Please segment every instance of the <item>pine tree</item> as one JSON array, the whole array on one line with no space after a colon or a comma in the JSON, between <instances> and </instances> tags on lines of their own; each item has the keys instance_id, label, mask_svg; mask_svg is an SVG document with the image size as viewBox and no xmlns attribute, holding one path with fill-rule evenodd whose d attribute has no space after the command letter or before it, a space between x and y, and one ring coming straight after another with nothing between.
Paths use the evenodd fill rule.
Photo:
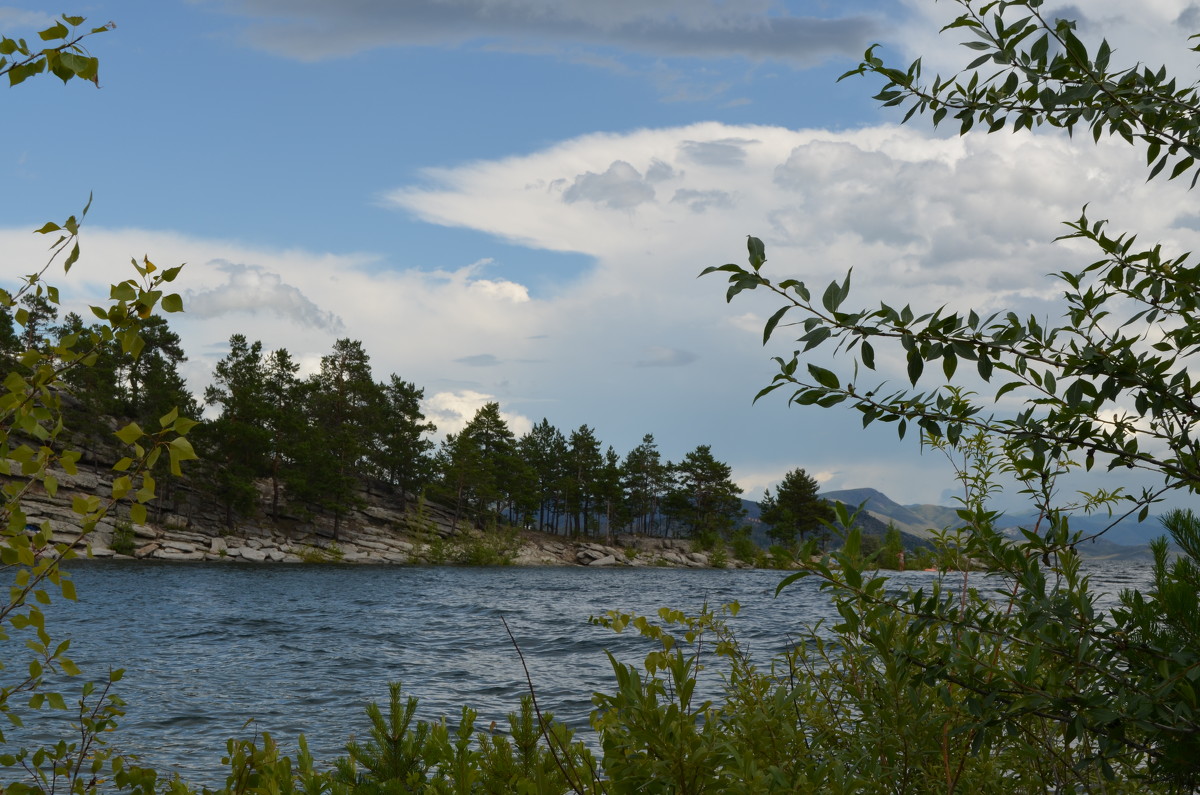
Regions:
<instances>
[{"instance_id":1,"label":"pine tree","mask_svg":"<svg viewBox=\"0 0 1200 795\"><path fill-rule=\"evenodd\" d=\"M625 507L624 495L621 480L621 457L610 444L606 451L598 485L597 496L604 513L605 528L610 544L618 529L624 527L628 521L628 513Z\"/></svg>"},{"instance_id":2,"label":"pine tree","mask_svg":"<svg viewBox=\"0 0 1200 795\"><path fill-rule=\"evenodd\" d=\"M564 503L562 492L566 479L567 440L560 431L544 418L518 441L518 451L522 460L531 471L537 494L537 525L541 530L549 529L557 534L558 518Z\"/></svg>"},{"instance_id":3,"label":"pine tree","mask_svg":"<svg viewBox=\"0 0 1200 795\"><path fill-rule=\"evenodd\" d=\"M372 377L369 357L358 340L338 339L331 353L322 358L320 371L308 379L298 394L302 396L308 423L303 437L295 446L296 460L289 483L299 497L331 513L334 518L333 538L338 538L344 514L357 505L356 490L360 470L367 465L371 439L376 436L383 398L382 391Z\"/></svg>"},{"instance_id":4,"label":"pine tree","mask_svg":"<svg viewBox=\"0 0 1200 795\"><path fill-rule=\"evenodd\" d=\"M388 383L379 385L383 395L382 412L378 428L379 434L371 454L375 469L382 478L399 489L401 509L406 506L408 496L419 492L431 480L433 463L430 453L434 445L427 435L436 430L436 425L427 421L419 405L424 396L424 390L392 373Z\"/></svg>"},{"instance_id":5,"label":"pine tree","mask_svg":"<svg viewBox=\"0 0 1200 795\"><path fill-rule=\"evenodd\" d=\"M179 335L169 328L168 320L161 316L153 316L145 321L142 336L144 344L139 352L122 354L118 366L124 390L124 414L143 423L150 423L175 406L179 406L181 414L194 417L197 412L195 401L178 371L179 365L187 361Z\"/></svg>"},{"instance_id":6,"label":"pine tree","mask_svg":"<svg viewBox=\"0 0 1200 795\"><path fill-rule=\"evenodd\" d=\"M266 431L266 456L269 460L268 469L272 489L271 512L272 519L277 519L281 487L285 467L296 461L296 450L305 421L300 409L300 383L296 376L299 366L286 349L277 349L266 357L263 375L263 424Z\"/></svg>"},{"instance_id":7,"label":"pine tree","mask_svg":"<svg viewBox=\"0 0 1200 795\"><path fill-rule=\"evenodd\" d=\"M17 323L23 328L18 337L18 342L22 349L34 349L49 353L52 329L58 317L58 307L40 291L28 293L22 297L15 315Z\"/></svg>"},{"instance_id":8,"label":"pine tree","mask_svg":"<svg viewBox=\"0 0 1200 795\"><path fill-rule=\"evenodd\" d=\"M673 467L674 483L664 502L664 512L671 518L679 520L692 537L711 539L727 536L744 512L739 495L744 491L731 480L732 469L729 465L714 459L709 445L701 445L685 455L682 461Z\"/></svg>"},{"instance_id":9,"label":"pine tree","mask_svg":"<svg viewBox=\"0 0 1200 795\"><path fill-rule=\"evenodd\" d=\"M818 496L819 487L815 479L800 468L787 472L773 497L768 490L760 502L760 519L771 527L767 534L780 543L790 546L803 541L807 535L822 532L822 521L833 520L833 510L826 501Z\"/></svg>"},{"instance_id":10,"label":"pine tree","mask_svg":"<svg viewBox=\"0 0 1200 795\"><path fill-rule=\"evenodd\" d=\"M497 515L511 493L511 474L517 460L516 439L500 414L499 403L491 402L482 407L464 429L462 434L478 452L481 464L480 477L475 487L476 509L480 514Z\"/></svg>"},{"instance_id":11,"label":"pine tree","mask_svg":"<svg viewBox=\"0 0 1200 795\"><path fill-rule=\"evenodd\" d=\"M120 414L122 410L121 389L118 374L120 355L119 343L104 338L102 326L95 324L85 327L79 314L73 312L66 315L62 324L55 331L59 346L80 351L83 355L81 362L84 366L69 367L64 374L64 382L77 403L66 407L68 423L72 428L90 435L106 434L111 431L101 418Z\"/></svg>"},{"instance_id":12,"label":"pine tree","mask_svg":"<svg viewBox=\"0 0 1200 795\"><path fill-rule=\"evenodd\" d=\"M626 503L634 531L648 536L657 530L661 500L666 489L669 477L669 466L663 463L659 450L652 434L646 434L640 444L626 456L622 466L622 481L626 496Z\"/></svg>"},{"instance_id":13,"label":"pine tree","mask_svg":"<svg viewBox=\"0 0 1200 795\"><path fill-rule=\"evenodd\" d=\"M591 520L597 498L598 484L604 462L600 443L593 430L585 424L570 434L566 465L567 487L567 509L575 533L591 534Z\"/></svg>"},{"instance_id":14,"label":"pine tree","mask_svg":"<svg viewBox=\"0 0 1200 795\"><path fill-rule=\"evenodd\" d=\"M270 430L266 427L267 397L265 389L261 342L248 343L243 334L233 334L229 341L230 351L214 368L212 384L205 390L205 403L210 406L220 406L221 412L219 416L202 427L201 440L208 449L202 457L208 467L209 481L225 508L226 526L233 527L234 513L244 513L253 507L256 495L254 480L268 471L267 456Z\"/></svg>"}]
</instances>

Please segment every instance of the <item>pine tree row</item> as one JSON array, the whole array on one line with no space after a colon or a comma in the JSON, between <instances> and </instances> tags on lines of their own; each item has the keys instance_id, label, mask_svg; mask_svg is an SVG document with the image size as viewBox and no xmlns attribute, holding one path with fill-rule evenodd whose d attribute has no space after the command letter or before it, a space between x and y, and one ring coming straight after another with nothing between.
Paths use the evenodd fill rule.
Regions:
<instances>
[{"instance_id":1,"label":"pine tree row","mask_svg":"<svg viewBox=\"0 0 1200 795\"><path fill-rule=\"evenodd\" d=\"M271 351L239 334L230 336L228 353L216 364L201 404L189 391L178 369L186 359L179 336L158 316L146 321L141 351L123 351L116 341L98 347L91 367L71 369L68 381L73 393L71 424L103 445L112 416L149 426L174 407L197 418L207 406L208 419L192 435L203 462L192 485L210 493L223 508L228 526L257 509L257 483L269 483L269 513L278 516L282 499L334 517L335 534L344 516L359 503L362 486L390 488L404 504L421 494L452 509L456 520L483 527L508 524L562 534L596 536L627 532L649 535L715 538L728 535L742 521L741 488L731 481L731 467L713 457L710 446L700 444L676 463L664 459L651 434L623 457L585 424L565 435L545 418L518 439L494 402L484 405L460 432L448 434L439 446L431 437L436 428L421 411L424 390L394 374L377 383L361 341L338 339L316 373L302 379L299 365L286 349ZM74 312L59 323L55 304L28 296L13 314L0 315L0 356L5 366L19 366L18 355L30 345L48 351L66 335L95 335ZM163 476L164 498L170 499L170 478Z\"/></svg>"}]
</instances>

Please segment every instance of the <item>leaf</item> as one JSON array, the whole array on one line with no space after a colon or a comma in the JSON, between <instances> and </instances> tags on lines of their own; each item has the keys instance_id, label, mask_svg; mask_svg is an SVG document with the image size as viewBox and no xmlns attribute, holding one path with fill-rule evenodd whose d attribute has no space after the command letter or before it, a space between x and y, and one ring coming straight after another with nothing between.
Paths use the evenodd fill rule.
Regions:
<instances>
[{"instance_id":1,"label":"leaf","mask_svg":"<svg viewBox=\"0 0 1200 795\"><path fill-rule=\"evenodd\" d=\"M839 283L833 280L827 287L822 297L822 304L828 311L833 312L837 310L841 302L842 291Z\"/></svg>"},{"instance_id":2,"label":"leaf","mask_svg":"<svg viewBox=\"0 0 1200 795\"><path fill-rule=\"evenodd\" d=\"M155 480L148 474L143 477L142 487L135 493L135 500L139 503L146 503L154 499L155 495Z\"/></svg>"},{"instance_id":3,"label":"leaf","mask_svg":"<svg viewBox=\"0 0 1200 795\"><path fill-rule=\"evenodd\" d=\"M137 292L134 284L128 280L114 285L110 288L110 298L115 301L133 302L137 297Z\"/></svg>"},{"instance_id":4,"label":"leaf","mask_svg":"<svg viewBox=\"0 0 1200 795\"><path fill-rule=\"evenodd\" d=\"M804 351L808 351L822 343L831 336L832 332L828 327L821 326L814 329L803 337L801 341L805 342Z\"/></svg>"},{"instance_id":5,"label":"leaf","mask_svg":"<svg viewBox=\"0 0 1200 795\"><path fill-rule=\"evenodd\" d=\"M766 261L765 247L761 239L749 235L747 244L749 256L749 262L754 270L757 272Z\"/></svg>"},{"instance_id":6,"label":"leaf","mask_svg":"<svg viewBox=\"0 0 1200 795\"><path fill-rule=\"evenodd\" d=\"M1177 162L1170 175L1169 179L1173 180L1193 166L1195 162L1194 158L1189 156Z\"/></svg>"},{"instance_id":7,"label":"leaf","mask_svg":"<svg viewBox=\"0 0 1200 795\"><path fill-rule=\"evenodd\" d=\"M764 327L763 340L764 345L768 342L774 330L782 318L793 306L789 304L782 307L771 316Z\"/></svg>"},{"instance_id":8,"label":"leaf","mask_svg":"<svg viewBox=\"0 0 1200 795\"><path fill-rule=\"evenodd\" d=\"M170 469L173 475L181 476L180 462L198 458L190 442L184 437L177 437L171 440L168 447L170 458Z\"/></svg>"},{"instance_id":9,"label":"leaf","mask_svg":"<svg viewBox=\"0 0 1200 795\"><path fill-rule=\"evenodd\" d=\"M174 432L180 435L185 435L200 422L186 417L179 417L174 423L172 429Z\"/></svg>"},{"instance_id":10,"label":"leaf","mask_svg":"<svg viewBox=\"0 0 1200 795\"><path fill-rule=\"evenodd\" d=\"M132 422L114 433L120 440L126 444L132 444L142 437L145 433L136 422Z\"/></svg>"},{"instance_id":11,"label":"leaf","mask_svg":"<svg viewBox=\"0 0 1200 795\"><path fill-rule=\"evenodd\" d=\"M874 350L870 343L865 340L863 340L860 347L861 349L861 360L868 369L875 370L875 361Z\"/></svg>"},{"instance_id":12,"label":"leaf","mask_svg":"<svg viewBox=\"0 0 1200 795\"><path fill-rule=\"evenodd\" d=\"M838 377L831 371L810 363L807 366L809 372L818 384L829 389L838 389L840 385Z\"/></svg>"},{"instance_id":13,"label":"leaf","mask_svg":"<svg viewBox=\"0 0 1200 795\"><path fill-rule=\"evenodd\" d=\"M162 297L161 306L164 312L174 313L183 311L183 302L182 297L178 294L169 294Z\"/></svg>"},{"instance_id":14,"label":"leaf","mask_svg":"<svg viewBox=\"0 0 1200 795\"><path fill-rule=\"evenodd\" d=\"M130 506L130 518L133 523L138 524L145 524L147 520L147 509L145 503L137 502Z\"/></svg>"},{"instance_id":15,"label":"leaf","mask_svg":"<svg viewBox=\"0 0 1200 795\"><path fill-rule=\"evenodd\" d=\"M1007 393L1024 386L1023 382L1017 381L1009 382L1003 385L996 393L995 400L998 401Z\"/></svg>"},{"instance_id":16,"label":"leaf","mask_svg":"<svg viewBox=\"0 0 1200 795\"><path fill-rule=\"evenodd\" d=\"M923 372L924 360L918 350L914 349L908 353L907 360L907 372L910 382L914 385L916 384Z\"/></svg>"},{"instance_id":17,"label":"leaf","mask_svg":"<svg viewBox=\"0 0 1200 795\"><path fill-rule=\"evenodd\" d=\"M993 370L993 365L986 352L981 351L977 364L977 368L980 376L984 381L989 381Z\"/></svg>"},{"instance_id":18,"label":"leaf","mask_svg":"<svg viewBox=\"0 0 1200 795\"><path fill-rule=\"evenodd\" d=\"M114 500L122 500L132 489L132 482L129 476L121 476L113 480L112 485L112 496Z\"/></svg>"},{"instance_id":19,"label":"leaf","mask_svg":"<svg viewBox=\"0 0 1200 795\"><path fill-rule=\"evenodd\" d=\"M943 354L943 370L945 378L948 382L952 380L957 366L957 357L952 351L948 350Z\"/></svg>"},{"instance_id":20,"label":"leaf","mask_svg":"<svg viewBox=\"0 0 1200 795\"><path fill-rule=\"evenodd\" d=\"M69 29L60 22L52 27L40 31L38 35L43 41L47 41L65 38L69 35Z\"/></svg>"}]
</instances>

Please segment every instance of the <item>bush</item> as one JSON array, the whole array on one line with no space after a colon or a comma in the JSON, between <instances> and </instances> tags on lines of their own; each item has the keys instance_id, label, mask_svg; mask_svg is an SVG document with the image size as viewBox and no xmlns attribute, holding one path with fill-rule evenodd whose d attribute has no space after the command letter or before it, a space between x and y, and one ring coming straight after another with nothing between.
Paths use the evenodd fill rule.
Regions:
<instances>
[{"instance_id":1,"label":"bush","mask_svg":"<svg viewBox=\"0 0 1200 795\"><path fill-rule=\"evenodd\" d=\"M731 542L732 554L737 559L749 563L754 563L760 552L758 545L752 540L749 528L743 527L734 533Z\"/></svg>"},{"instance_id":2,"label":"bush","mask_svg":"<svg viewBox=\"0 0 1200 795\"><path fill-rule=\"evenodd\" d=\"M511 528L502 531L493 527L490 531L468 536L461 542L457 552L457 562L471 566L488 566L511 565L519 543L519 537L516 530Z\"/></svg>"},{"instance_id":3,"label":"bush","mask_svg":"<svg viewBox=\"0 0 1200 795\"><path fill-rule=\"evenodd\" d=\"M110 547L117 554L128 556L133 556L135 551L135 536L132 525L128 520L120 520L115 526Z\"/></svg>"},{"instance_id":4,"label":"bush","mask_svg":"<svg viewBox=\"0 0 1200 795\"><path fill-rule=\"evenodd\" d=\"M310 545L306 545L297 552L301 562L309 564L334 564L343 562L345 553L335 542L323 547Z\"/></svg>"},{"instance_id":5,"label":"bush","mask_svg":"<svg viewBox=\"0 0 1200 795\"><path fill-rule=\"evenodd\" d=\"M792 550L780 544L772 544L768 550L767 564L765 567L781 569L790 569L795 563L795 556Z\"/></svg>"}]
</instances>

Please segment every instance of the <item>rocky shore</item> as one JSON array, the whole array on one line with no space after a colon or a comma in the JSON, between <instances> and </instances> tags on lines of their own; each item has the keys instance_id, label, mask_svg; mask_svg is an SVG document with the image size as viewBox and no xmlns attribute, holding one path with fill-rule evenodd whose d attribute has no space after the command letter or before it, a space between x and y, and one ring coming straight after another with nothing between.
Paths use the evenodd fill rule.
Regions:
<instances>
[{"instance_id":1,"label":"rocky shore","mask_svg":"<svg viewBox=\"0 0 1200 795\"><path fill-rule=\"evenodd\" d=\"M53 497L35 488L23 501L28 523L50 522L55 543L73 544L79 554L100 558L271 564L329 563L392 565L435 564L503 564L523 566L660 567L708 568L715 563L706 552L692 552L689 540L620 535L613 538L574 538L512 528L485 530L459 522L443 507L401 497L380 484L359 491L359 507L334 521L332 517L314 514L290 505L282 506L276 519L269 518L270 490L267 483L259 484L259 503L252 518L237 518L230 526L221 507L209 503L184 480L177 481L152 506L147 524L131 523L120 507L85 538L80 538L78 517L71 509L73 499L92 496L105 498L111 493L106 469L81 467L76 476L58 472L59 489ZM729 559L727 566L749 565Z\"/></svg>"}]
</instances>

